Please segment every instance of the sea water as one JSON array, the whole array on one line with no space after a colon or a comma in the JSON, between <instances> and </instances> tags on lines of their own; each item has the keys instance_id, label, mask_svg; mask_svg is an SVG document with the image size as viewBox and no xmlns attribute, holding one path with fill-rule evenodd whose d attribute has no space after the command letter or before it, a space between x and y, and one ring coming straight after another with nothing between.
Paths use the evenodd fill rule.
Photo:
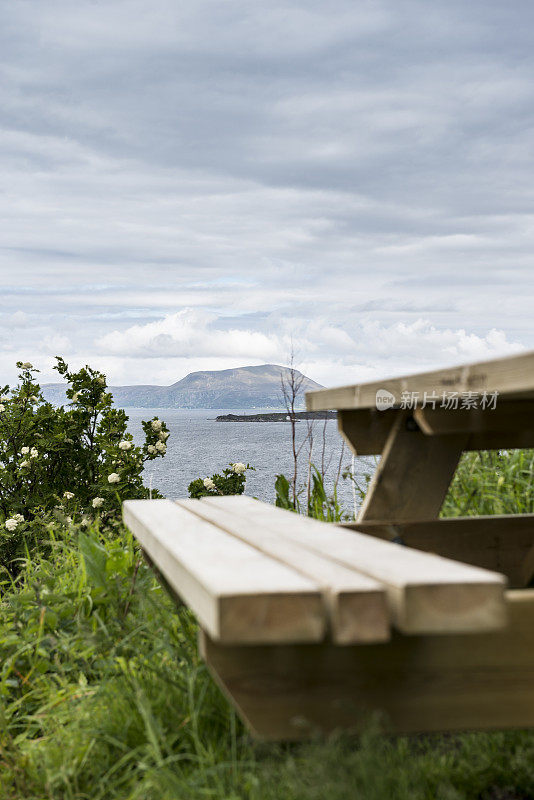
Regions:
<instances>
[{"instance_id":1,"label":"sea water","mask_svg":"<svg viewBox=\"0 0 534 800\"><path fill-rule=\"evenodd\" d=\"M273 503L275 498L274 486L276 475L283 473L290 479L294 471L291 443L291 427L289 422L216 422L217 415L240 412L224 409L131 409L125 409L129 417L129 428L137 444L145 440L140 422L156 416L165 421L171 434L167 442L166 456L145 463L144 484L159 490L164 496L172 498L187 497L187 488L190 482L199 477L204 478L220 472L232 462L248 463L256 469L247 473L246 494ZM315 420L313 427L313 442L312 461L320 468L324 465L327 489L331 491L338 475L351 466L352 454L339 435L336 420ZM299 456L298 485L305 486L307 478L309 451L308 427L306 421L297 421L296 426L298 447L305 440ZM337 490L340 503L348 513L353 513L354 499L351 481L340 477ZM375 464L372 458L357 458L355 462L355 475L362 482L364 473L373 471Z\"/></svg>"}]
</instances>

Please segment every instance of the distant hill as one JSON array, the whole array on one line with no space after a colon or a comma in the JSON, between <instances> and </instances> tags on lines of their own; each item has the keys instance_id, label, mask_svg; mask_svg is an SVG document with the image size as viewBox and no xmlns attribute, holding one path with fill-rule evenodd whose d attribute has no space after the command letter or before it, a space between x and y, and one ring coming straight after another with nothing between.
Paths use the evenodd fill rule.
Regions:
<instances>
[{"instance_id":1,"label":"distant hill","mask_svg":"<svg viewBox=\"0 0 534 800\"><path fill-rule=\"evenodd\" d=\"M152 385L112 386L108 389L113 393L115 404L120 407L157 408L277 408L282 407L280 380L281 373L287 374L288 368L272 364L223 370L194 372L168 387ZM42 388L43 394L47 400L55 404L66 403L64 384L45 384ZM300 405L304 406L304 392L324 387L303 375L302 394ZM298 377L303 374L297 371Z\"/></svg>"}]
</instances>

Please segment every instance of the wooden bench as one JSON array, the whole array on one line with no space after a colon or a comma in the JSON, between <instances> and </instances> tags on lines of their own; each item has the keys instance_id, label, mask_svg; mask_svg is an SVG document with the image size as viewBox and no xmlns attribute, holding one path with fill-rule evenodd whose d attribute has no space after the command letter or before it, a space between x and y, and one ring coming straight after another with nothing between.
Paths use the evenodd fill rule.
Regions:
<instances>
[{"instance_id":1,"label":"wooden bench","mask_svg":"<svg viewBox=\"0 0 534 800\"><path fill-rule=\"evenodd\" d=\"M191 608L200 623L200 651L212 673L255 736L267 739L296 739L339 728L358 729L373 711L383 711L390 731L408 732L534 726L534 590L506 588L525 586L530 577L529 559L534 547L534 515L500 518L438 519L439 509L463 448L534 446L534 355L530 354L497 362L356 387L309 393L309 409L338 408L340 429L357 453L382 453L382 459L357 521L346 526L322 523L243 496L182 500L126 501L123 517L168 588ZM492 418L452 411L454 419L416 403L412 409L401 407L401 391L435 391L446 385L472 392L475 384L480 391L502 392ZM393 408L377 411L376 392L384 388L394 396Z\"/></svg>"}]
</instances>

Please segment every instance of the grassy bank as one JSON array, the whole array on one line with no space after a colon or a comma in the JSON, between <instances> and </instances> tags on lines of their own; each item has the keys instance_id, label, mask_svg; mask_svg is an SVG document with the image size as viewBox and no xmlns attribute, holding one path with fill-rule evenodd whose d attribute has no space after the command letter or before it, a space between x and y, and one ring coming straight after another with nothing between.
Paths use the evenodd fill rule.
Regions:
<instances>
[{"instance_id":1,"label":"grassy bank","mask_svg":"<svg viewBox=\"0 0 534 800\"><path fill-rule=\"evenodd\" d=\"M163 800L213 798L229 800L338 800L349 798L404 800L510 800L534 797L534 734L518 731L436 737L388 737L380 734L380 720L372 721L365 736L359 739L345 735L300 746L254 745L196 655L196 623L185 609L177 610L140 558L131 536L120 525L99 530L96 524L84 531L72 525L47 529L48 546L25 562L16 580L2 574L0 621L0 798L9 800L145 798ZM534 453L465 456L443 510L448 514L533 512Z\"/></svg>"}]
</instances>

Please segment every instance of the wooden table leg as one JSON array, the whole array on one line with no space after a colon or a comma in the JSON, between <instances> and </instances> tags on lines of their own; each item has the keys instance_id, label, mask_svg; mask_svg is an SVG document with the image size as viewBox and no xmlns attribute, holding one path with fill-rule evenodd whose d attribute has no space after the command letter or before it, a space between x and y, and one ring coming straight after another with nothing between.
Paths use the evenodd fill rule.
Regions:
<instances>
[{"instance_id":1,"label":"wooden table leg","mask_svg":"<svg viewBox=\"0 0 534 800\"><path fill-rule=\"evenodd\" d=\"M440 436L426 436L417 426L409 412L399 411L385 444L381 460L359 513L358 521L381 520L410 521L437 517L461 455L468 440L468 434L455 434Z\"/></svg>"}]
</instances>

